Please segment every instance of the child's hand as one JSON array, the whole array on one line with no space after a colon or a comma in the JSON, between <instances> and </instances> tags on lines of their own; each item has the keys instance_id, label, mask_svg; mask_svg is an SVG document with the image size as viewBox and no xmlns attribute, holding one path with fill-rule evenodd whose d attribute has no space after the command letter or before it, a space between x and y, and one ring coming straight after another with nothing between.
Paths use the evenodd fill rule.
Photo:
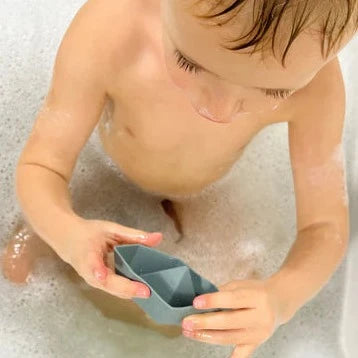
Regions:
<instances>
[{"instance_id":1,"label":"child's hand","mask_svg":"<svg viewBox=\"0 0 358 358\"><path fill-rule=\"evenodd\" d=\"M229 345L233 344L237 346L232 354L232 358L249 358L256 348L270 337L281 323L281 305L279 301L270 285L269 281L249 280L247 281L233 281L221 287L219 292L197 296L194 300L193 305L198 309L216 308L231 309L225 311L200 314L186 317L183 321L183 334L187 337L207 343Z\"/></svg>"},{"instance_id":2,"label":"child's hand","mask_svg":"<svg viewBox=\"0 0 358 358\"><path fill-rule=\"evenodd\" d=\"M139 282L135 282L116 274L112 269L108 267L106 260L109 252L113 251L114 246L121 244L133 244L137 243L149 246L154 246L160 243L162 237L162 233L148 233L123 226L119 224L107 221L91 220L80 220L79 224L74 231L73 237L66 239L65 249L58 253L64 261L68 262L88 284L121 298L128 299L135 297L145 298L150 296L150 291L147 286Z\"/></svg>"}]
</instances>

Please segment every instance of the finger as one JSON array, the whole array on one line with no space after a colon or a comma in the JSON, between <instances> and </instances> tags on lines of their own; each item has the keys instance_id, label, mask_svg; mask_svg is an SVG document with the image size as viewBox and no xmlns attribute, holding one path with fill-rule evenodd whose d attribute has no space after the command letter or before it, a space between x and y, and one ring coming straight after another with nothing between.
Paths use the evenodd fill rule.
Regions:
<instances>
[{"instance_id":1,"label":"finger","mask_svg":"<svg viewBox=\"0 0 358 358\"><path fill-rule=\"evenodd\" d=\"M253 327L257 326L258 320L255 309L245 309L241 310L225 311L209 313L195 315L186 317L183 321L182 325L183 329L187 330L208 329L217 330L240 329L245 329L249 327Z\"/></svg>"},{"instance_id":2,"label":"finger","mask_svg":"<svg viewBox=\"0 0 358 358\"><path fill-rule=\"evenodd\" d=\"M236 309L245 308L253 308L257 307L258 297L257 291L253 289L239 289L232 291L221 291L213 293L201 295L196 297L193 302L194 307L198 309L221 308L232 308Z\"/></svg>"},{"instance_id":3,"label":"finger","mask_svg":"<svg viewBox=\"0 0 358 358\"><path fill-rule=\"evenodd\" d=\"M106 281L103 286L103 289L109 293L118 297L128 299L136 297L139 298L146 298L150 297L150 289L144 284L140 282L132 281L122 276L115 274L112 270L108 269L109 273L107 277Z\"/></svg>"},{"instance_id":4,"label":"finger","mask_svg":"<svg viewBox=\"0 0 358 358\"><path fill-rule=\"evenodd\" d=\"M240 346L236 346L231 356L231 358L250 358L255 350L256 348L256 346L252 345L238 345Z\"/></svg>"},{"instance_id":5,"label":"finger","mask_svg":"<svg viewBox=\"0 0 358 358\"><path fill-rule=\"evenodd\" d=\"M91 285L97 288L99 288L113 295L123 298L131 298L135 297L146 298L150 297L150 290L147 286L140 282L132 281L114 273L113 270L105 266L101 252L91 252L88 256L89 273L86 281Z\"/></svg>"},{"instance_id":6,"label":"finger","mask_svg":"<svg viewBox=\"0 0 358 358\"><path fill-rule=\"evenodd\" d=\"M162 233L158 232L150 233L134 229L127 227L111 222L106 222L106 230L110 235L111 238L122 244L128 243L129 244L139 243L148 246L156 246L161 242L162 238Z\"/></svg>"},{"instance_id":7,"label":"finger","mask_svg":"<svg viewBox=\"0 0 358 358\"><path fill-rule=\"evenodd\" d=\"M225 331L209 330L199 330L197 331L183 331L183 335L189 338L200 341L205 343L223 345L228 345L235 344L239 343L243 345L251 345L259 343L259 338L255 332L256 331L240 330L229 330Z\"/></svg>"},{"instance_id":8,"label":"finger","mask_svg":"<svg viewBox=\"0 0 358 358\"><path fill-rule=\"evenodd\" d=\"M103 259L103 255L100 251L98 252L93 251L88 254L87 263L89 267L89 275L93 275L94 279L100 282L104 282L105 281L107 277L108 271L107 267L106 267Z\"/></svg>"}]
</instances>

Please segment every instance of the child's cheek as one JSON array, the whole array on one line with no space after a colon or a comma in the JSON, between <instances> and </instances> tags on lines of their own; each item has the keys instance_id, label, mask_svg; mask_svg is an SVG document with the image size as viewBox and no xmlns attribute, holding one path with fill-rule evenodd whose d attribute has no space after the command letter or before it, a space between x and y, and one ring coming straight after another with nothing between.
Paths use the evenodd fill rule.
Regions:
<instances>
[{"instance_id":1,"label":"child's cheek","mask_svg":"<svg viewBox=\"0 0 358 358\"><path fill-rule=\"evenodd\" d=\"M190 80L185 72L179 68L177 66L173 61L167 61L167 68L169 76L174 84L176 86L184 90L188 89L190 86Z\"/></svg>"},{"instance_id":2,"label":"child's cheek","mask_svg":"<svg viewBox=\"0 0 358 358\"><path fill-rule=\"evenodd\" d=\"M174 55L174 50L173 46L167 36L165 31L163 37L164 54L166 69L169 77L173 84L179 88L183 90L188 90L191 86L192 81L191 75L178 67L176 59Z\"/></svg>"}]
</instances>

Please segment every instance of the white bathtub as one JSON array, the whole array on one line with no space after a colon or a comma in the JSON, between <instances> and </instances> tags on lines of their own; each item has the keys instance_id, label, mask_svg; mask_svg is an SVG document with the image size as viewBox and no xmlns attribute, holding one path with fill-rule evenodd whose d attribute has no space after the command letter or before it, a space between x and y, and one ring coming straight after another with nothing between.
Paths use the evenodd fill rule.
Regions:
<instances>
[{"instance_id":1,"label":"white bathtub","mask_svg":"<svg viewBox=\"0 0 358 358\"><path fill-rule=\"evenodd\" d=\"M102 217L147 230L162 230L166 239L162 249L180 256L210 279L218 283L228 278L219 268L232 265L231 275L243 275L253 268L263 272L273 272L285 256L294 236L294 209L292 181L287 150L286 125L276 125L265 130L254 140L240 164L235 167L230 177L198 198L186 202L184 222L187 238L179 245L175 243L176 236L174 228L159 208L155 199L136 190L118 178L118 173L101 151L95 134L82 153L73 183L73 190L77 209L89 217ZM44 357L48 358L97 357L142 357L170 358L189 357L227 357L230 349L191 342L181 337L169 339L156 332L120 321L114 316L104 316L102 308L85 297L85 286L74 285L68 278L69 268L58 260L43 260L27 286L12 285L0 276L0 358ZM19 211L13 191L12 177L16 161L43 98L46 94L56 49L68 24L83 0L36 0L0 0L0 248L4 248L6 234L14 224ZM358 213L358 176L356 139L358 135L357 117L358 71L358 43L356 39L342 54L343 69L347 85L348 103L345 146L348 164L347 171L351 201L352 233L349 256L326 287L287 324L279 329L274 336L257 351L256 357L309 358L358 358L358 310L355 304L358 294L358 225L355 219ZM211 263L212 252L218 253L217 263Z\"/></svg>"}]
</instances>

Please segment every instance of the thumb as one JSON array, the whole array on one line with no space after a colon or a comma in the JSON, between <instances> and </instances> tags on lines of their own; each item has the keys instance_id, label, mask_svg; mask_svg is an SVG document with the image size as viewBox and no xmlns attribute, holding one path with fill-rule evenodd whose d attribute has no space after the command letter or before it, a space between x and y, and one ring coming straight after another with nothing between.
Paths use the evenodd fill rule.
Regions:
<instances>
[{"instance_id":1,"label":"thumb","mask_svg":"<svg viewBox=\"0 0 358 358\"><path fill-rule=\"evenodd\" d=\"M150 233L143 231L131 228L115 223L111 222L107 222L106 231L110 233L111 237L117 241L122 244L126 243L131 244L137 243L142 244L148 246L155 246L159 244L162 240L162 233L158 232Z\"/></svg>"},{"instance_id":2,"label":"thumb","mask_svg":"<svg viewBox=\"0 0 358 358\"><path fill-rule=\"evenodd\" d=\"M88 263L90 267L91 272L94 278L98 281L102 281L102 282L106 280L108 273L108 268L105 266L103 258L103 254L100 252L91 252L88 257Z\"/></svg>"}]
</instances>

